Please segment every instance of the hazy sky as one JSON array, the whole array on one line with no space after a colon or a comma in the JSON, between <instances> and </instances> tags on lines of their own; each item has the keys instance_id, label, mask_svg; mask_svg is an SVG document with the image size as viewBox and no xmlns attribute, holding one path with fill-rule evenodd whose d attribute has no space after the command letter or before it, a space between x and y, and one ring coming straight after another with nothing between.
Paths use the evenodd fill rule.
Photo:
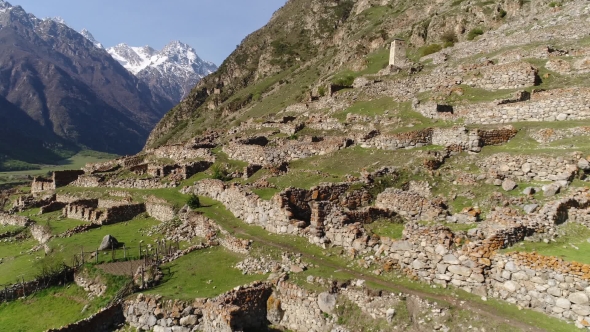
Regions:
<instances>
[{"instance_id":1,"label":"hazy sky","mask_svg":"<svg viewBox=\"0 0 590 332\"><path fill-rule=\"evenodd\" d=\"M13 5L20 5L28 12L40 18L61 16L69 26L79 31L83 28L88 29L100 43L108 47L124 42L132 46L140 46L149 45L159 50L172 40L179 40L194 47L203 59L214 62L218 65L234 50L244 37L266 24L274 12L284 4L287 0L115 0L7 0Z\"/></svg>"}]
</instances>

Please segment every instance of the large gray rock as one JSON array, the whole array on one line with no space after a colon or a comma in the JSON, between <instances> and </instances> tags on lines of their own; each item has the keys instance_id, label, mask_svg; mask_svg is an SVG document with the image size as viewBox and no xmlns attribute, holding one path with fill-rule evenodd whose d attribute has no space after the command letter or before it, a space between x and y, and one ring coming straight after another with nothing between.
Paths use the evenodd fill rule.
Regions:
<instances>
[{"instance_id":1,"label":"large gray rock","mask_svg":"<svg viewBox=\"0 0 590 332\"><path fill-rule=\"evenodd\" d=\"M523 210L528 214L530 214L536 211L539 206L538 204L528 204L523 207Z\"/></svg>"},{"instance_id":2,"label":"large gray rock","mask_svg":"<svg viewBox=\"0 0 590 332\"><path fill-rule=\"evenodd\" d=\"M589 297L583 292L574 292L576 293L571 293L568 298L568 300L575 304L580 304L580 305L589 303Z\"/></svg>"},{"instance_id":3,"label":"large gray rock","mask_svg":"<svg viewBox=\"0 0 590 332\"><path fill-rule=\"evenodd\" d=\"M543 190L545 198L546 197L550 197L556 195L560 190L560 186L556 184L552 184L544 186L543 185Z\"/></svg>"},{"instance_id":4,"label":"large gray rock","mask_svg":"<svg viewBox=\"0 0 590 332\"><path fill-rule=\"evenodd\" d=\"M119 245L119 241L118 243L117 239L110 235L105 235L98 249L98 250L102 251L103 250L109 250L113 248L117 248Z\"/></svg>"},{"instance_id":5,"label":"large gray rock","mask_svg":"<svg viewBox=\"0 0 590 332\"><path fill-rule=\"evenodd\" d=\"M579 168L585 171L590 171L590 162L587 160L583 158L579 160L578 164L578 168Z\"/></svg>"},{"instance_id":6,"label":"large gray rock","mask_svg":"<svg viewBox=\"0 0 590 332\"><path fill-rule=\"evenodd\" d=\"M448 254L444 256L443 255L443 259L444 263L455 265L461 264L458 258L454 255L452 254Z\"/></svg>"},{"instance_id":7,"label":"large gray rock","mask_svg":"<svg viewBox=\"0 0 590 332\"><path fill-rule=\"evenodd\" d=\"M467 277L471 275L472 271L470 268L460 265L452 265L448 267L448 269L449 271L455 274L458 274Z\"/></svg>"},{"instance_id":8,"label":"large gray rock","mask_svg":"<svg viewBox=\"0 0 590 332\"><path fill-rule=\"evenodd\" d=\"M508 292L515 292L520 287L515 282L511 281L506 281L503 286Z\"/></svg>"},{"instance_id":9,"label":"large gray rock","mask_svg":"<svg viewBox=\"0 0 590 332\"><path fill-rule=\"evenodd\" d=\"M517 183L514 181L509 179L505 179L502 183L502 187L505 191L509 191L513 190L517 187Z\"/></svg>"},{"instance_id":10,"label":"large gray rock","mask_svg":"<svg viewBox=\"0 0 590 332\"><path fill-rule=\"evenodd\" d=\"M386 311L386 318L387 322L391 323L392 322L395 315L395 309L391 308Z\"/></svg>"},{"instance_id":11,"label":"large gray rock","mask_svg":"<svg viewBox=\"0 0 590 332\"><path fill-rule=\"evenodd\" d=\"M198 317L195 315L188 315L190 316L182 317L179 322L183 326L192 326L196 325L198 321Z\"/></svg>"},{"instance_id":12,"label":"large gray rock","mask_svg":"<svg viewBox=\"0 0 590 332\"><path fill-rule=\"evenodd\" d=\"M556 306L560 308L567 309L569 309L571 306L571 302L568 300L564 298L558 298L556 301Z\"/></svg>"},{"instance_id":13,"label":"large gray rock","mask_svg":"<svg viewBox=\"0 0 590 332\"><path fill-rule=\"evenodd\" d=\"M524 189L523 194L528 195L532 195L536 193L536 189L533 187L528 187Z\"/></svg>"},{"instance_id":14,"label":"large gray rock","mask_svg":"<svg viewBox=\"0 0 590 332\"><path fill-rule=\"evenodd\" d=\"M318 299L318 305L321 311L327 313L332 313L336 305L336 296L332 294L325 292L319 294Z\"/></svg>"}]
</instances>

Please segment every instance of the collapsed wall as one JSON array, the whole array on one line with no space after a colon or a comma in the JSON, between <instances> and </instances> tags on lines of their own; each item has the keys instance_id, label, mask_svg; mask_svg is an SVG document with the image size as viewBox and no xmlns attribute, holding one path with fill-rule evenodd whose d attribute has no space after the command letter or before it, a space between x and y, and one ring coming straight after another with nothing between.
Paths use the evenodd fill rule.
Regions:
<instances>
[{"instance_id":1,"label":"collapsed wall","mask_svg":"<svg viewBox=\"0 0 590 332\"><path fill-rule=\"evenodd\" d=\"M272 292L272 286L266 283L256 282L247 286L237 287L233 290L212 299L197 299L191 302L172 300L165 300L158 296L152 297L141 294L135 299L123 302L123 312L127 322L134 327L145 330L163 330L174 327L188 331L197 329L204 332L222 332L241 331L245 329L262 329L267 327L266 313L267 309L267 301Z\"/></svg>"}]
</instances>

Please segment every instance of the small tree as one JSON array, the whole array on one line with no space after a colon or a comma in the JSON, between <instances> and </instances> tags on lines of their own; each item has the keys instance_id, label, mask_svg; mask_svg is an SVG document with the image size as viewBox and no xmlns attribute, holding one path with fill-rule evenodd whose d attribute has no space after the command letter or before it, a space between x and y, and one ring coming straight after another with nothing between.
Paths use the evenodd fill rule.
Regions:
<instances>
[{"instance_id":1,"label":"small tree","mask_svg":"<svg viewBox=\"0 0 590 332\"><path fill-rule=\"evenodd\" d=\"M200 201L198 197L199 196L197 196L193 194L187 201L187 205L192 209L196 209L201 207Z\"/></svg>"}]
</instances>

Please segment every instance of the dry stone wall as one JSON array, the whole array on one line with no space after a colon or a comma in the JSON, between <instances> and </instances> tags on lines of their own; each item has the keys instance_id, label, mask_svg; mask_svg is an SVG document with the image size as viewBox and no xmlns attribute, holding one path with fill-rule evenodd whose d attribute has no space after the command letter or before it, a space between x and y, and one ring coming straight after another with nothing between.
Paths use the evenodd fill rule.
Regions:
<instances>
[{"instance_id":1,"label":"dry stone wall","mask_svg":"<svg viewBox=\"0 0 590 332\"><path fill-rule=\"evenodd\" d=\"M29 226L32 222L29 218L17 215L0 212L0 225L7 225L24 227Z\"/></svg>"},{"instance_id":2,"label":"dry stone wall","mask_svg":"<svg viewBox=\"0 0 590 332\"><path fill-rule=\"evenodd\" d=\"M271 286L265 283L258 282L242 287L237 287L232 291L212 299L197 299L191 303L181 301L163 300L160 296L152 297L141 294L134 300L128 300L124 302L124 314L127 321L131 326L144 330L163 331L184 331L188 332L194 329L206 332L223 332L240 331L246 329L261 329L267 326L266 314L267 301L272 291Z\"/></svg>"},{"instance_id":3,"label":"dry stone wall","mask_svg":"<svg viewBox=\"0 0 590 332\"><path fill-rule=\"evenodd\" d=\"M144 203L130 204L123 203L119 205L106 204L111 207L104 208L100 208L100 200L95 199L93 200L81 200L67 204L62 211L63 217L86 221L93 224L106 225L130 220L142 213L147 211Z\"/></svg>"},{"instance_id":4,"label":"dry stone wall","mask_svg":"<svg viewBox=\"0 0 590 332\"><path fill-rule=\"evenodd\" d=\"M578 170L578 160L574 157L553 157L533 156L513 155L505 153L501 153L487 157L477 162L477 165L486 173L488 178L492 179L501 178L508 178L520 181L549 181L570 180L574 177Z\"/></svg>"},{"instance_id":5,"label":"dry stone wall","mask_svg":"<svg viewBox=\"0 0 590 332\"><path fill-rule=\"evenodd\" d=\"M286 140L278 140L275 145L264 146L243 144L238 142L231 142L223 147L223 151L232 159L265 166L275 165L290 161L309 157L317 155L322 155L337 151L350 145L349 139L337 137L331 137L323 139L317 139L310 137L306 139L298 141Z\"/></svg>"},{"instance_id":6,"label":"dry stone wall","mask_svg":"<svg viewBox=\"0 0 590 332\"><path fill-rule=\"evenodd\" d=\"M418 193L411 191L404 191L400 189L393 188L389 188L378 195L375 204L378 208L391 210L410 220L420 221L424 220L428 221L437 220L445 220L448 213L444 204L442 201L433 200L423 196Z\"/></svg>"},{"instance_id":7,"label":"dry stone wall","mask_svg":"<svg viewBox=\"0 0 590 332\"><path fill-rule=\"evenodd\" d=\"M590 118L590 89L586 88L564 88L533 93L528 101L503 104L493 103L479 104L455 107L454 118L463 118L467 124L498 124L514 122L535 121L551 121L582 120Z\"/></svg>"}]
</instances>

